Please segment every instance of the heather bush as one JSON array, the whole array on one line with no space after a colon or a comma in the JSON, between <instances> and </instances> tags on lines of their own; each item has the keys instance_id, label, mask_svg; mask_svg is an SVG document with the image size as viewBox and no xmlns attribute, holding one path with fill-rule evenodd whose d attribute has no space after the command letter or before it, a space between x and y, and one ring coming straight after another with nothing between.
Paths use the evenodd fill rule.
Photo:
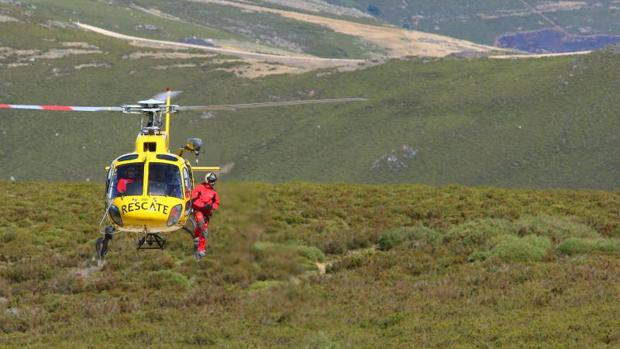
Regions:
<instances>
[{"instance_id":1,"label":"heather bush","mask_svg":"<svg viewBox=\"0 0 620 349\"><path fill-rule=\"evenodd\" d=\"M600 239L593 239L575 237L569 238L561 242L556 248L559 253L567 255L573 255L586 254L591 252L612 253L620 253L620 241L616 240L598 238Z\"/></svg>"},{"instance_id":2,"label":"heather bush","mask_svg":"<svg viewBox=\"0 0 620 349\"><path fill-rule=\"evenodd\" d=\"M440 244L442 240L442 235L434 230L423 226L416 226L412 227L405 227L392 229L385 232L378 238L378 248L385 251L404 244L405 242L408 247L415 248L426 246L432 246Z\"/></svg>"}]
</instances>

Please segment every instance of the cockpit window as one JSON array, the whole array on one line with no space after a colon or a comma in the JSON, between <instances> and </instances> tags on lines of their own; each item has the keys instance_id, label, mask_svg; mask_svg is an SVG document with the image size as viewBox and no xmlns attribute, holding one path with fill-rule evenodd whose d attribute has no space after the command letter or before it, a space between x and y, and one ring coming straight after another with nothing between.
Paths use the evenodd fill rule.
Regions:
<instances>
[{"instance_id":1,"label":"cockpit window","mask_svg":"<svg viewBox=\"0 0 620 349\"><path fill-rule=\"evenodd\" d=\"M112 185L110 189L112 198L120 196L128 196L143 195L143 188L144 166L142 162L118 166L115 170L115 174L112 180Z\"/></svg>"},{"instance_id":2,"label":"cockpit window","mask_svg":"<svg viewBox=\"0 0 620 349\"><path fill-rule=\"evenodd\" d=\"M154 196L169 196L179 198L183 198L182 191L182 183L179 168L175 165L160 163L149 163L149 179L148 194Z\"/></svg>"}]
</instances>

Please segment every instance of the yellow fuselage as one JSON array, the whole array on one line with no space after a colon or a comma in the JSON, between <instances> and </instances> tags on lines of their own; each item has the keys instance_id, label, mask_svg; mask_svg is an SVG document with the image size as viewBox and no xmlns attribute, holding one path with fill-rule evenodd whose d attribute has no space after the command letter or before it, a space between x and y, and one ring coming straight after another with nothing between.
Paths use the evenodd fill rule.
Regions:
<instances>
[{"instance_id":1,"label":"yellow fuselage","mask_svg":"<svg viewBox=\"0 0 620 349\"><path fill-rule=\"evenodd\" d=\"M169 152L166 143L166 132L161 132L160 134L148 135L141 134L137 136L135 152L118 157L111 165L108 174L108 184L107 197L120 215L121 223L108 212L117 231L143 232L165 232L177 230L183 227L188 217L193 180L191 176L191 167L185 159ZM155 173L150 173L154 168L165 167L172 171L178 171L179 181L178 185L174 187L176 194L157 192L154 188L157 183L153 181ZM133 179L132 185L140 189L123 193L119 192L119 177L122 171L116 171L123 168L134 167L143 169L138 178ZM171 214L177 213L180 208L180 215L171 218Z\"/></svg>"}]
</instances>

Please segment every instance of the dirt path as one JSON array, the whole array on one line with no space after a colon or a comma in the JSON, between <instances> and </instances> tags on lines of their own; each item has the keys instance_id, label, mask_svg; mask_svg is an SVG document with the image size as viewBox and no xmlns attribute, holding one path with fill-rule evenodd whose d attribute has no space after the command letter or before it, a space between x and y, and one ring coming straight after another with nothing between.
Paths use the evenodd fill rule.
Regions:
<instances>
[{"instance_id":1,"label":"dirt path","mask_svg":"<svg viewBox=\"0 0 620 349\"><path fill-rule=\"evenodd\" d=\"M420 56L431 57L443 57L453 53L464 51L487 52L494 50L503 50L497 48L439 35L403 29L396 27L365 24L315 15L258 6L240 2L225 0L191 0L200 3L208 3L238 8L242 10L274 14L287 18L309 23L325 26L336 32L361 38L378 46L387 49L390 57Z\"/></svg>"},{"instance_id":2,"label":"dirt path","mask_svg":"<svg viewBox=\"0 0 620 349\"><path fill-rule=\"evenodd\" d=\"M274 62L290 66L299 67L306 69L315 69L348 66L357 66L365 63L365 60L353 59L345 59L325 58L309 56L288 56L251 52L238 50L229 48L213 47L191 44L135 37L111 31L101 28L81 23L75 23L79 27L103 35L119 39L137 43L148 44L154 47L177 49L195 49L227 55L237 56L238 57L269 62Z\"/></svg>"},{"instance_id":3,"label":"dirt path","mask_svg":"<svg viewBox=\"0 0 620 349\"><path fill-rule=\"evenodd\" d=\"M592 53L594 51L577 51L575 52L556 53L540 54L532 54L510 55L501 55L489 56L490 59L522 59L539 58L556 57L567 56L584 55Z\"/></svg>"}]
</instances>

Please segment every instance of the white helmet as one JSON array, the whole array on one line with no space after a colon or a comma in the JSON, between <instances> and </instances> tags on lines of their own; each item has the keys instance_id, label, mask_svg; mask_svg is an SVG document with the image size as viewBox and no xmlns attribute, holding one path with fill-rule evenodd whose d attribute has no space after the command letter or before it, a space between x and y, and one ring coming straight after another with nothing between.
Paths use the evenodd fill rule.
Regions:
<instances>
[{"instance_id":1,"label":"white helmet","mask_svg":"<svg viewBox=\"0 0 620 349\"><path fill-rule=\"evenodd\" d=\"M204 180L208 183L213 186L216 183L217 179L218 179L216 174L212 172L207 172L209 173L206 173Z\"/></svg>"}]
</instances>

